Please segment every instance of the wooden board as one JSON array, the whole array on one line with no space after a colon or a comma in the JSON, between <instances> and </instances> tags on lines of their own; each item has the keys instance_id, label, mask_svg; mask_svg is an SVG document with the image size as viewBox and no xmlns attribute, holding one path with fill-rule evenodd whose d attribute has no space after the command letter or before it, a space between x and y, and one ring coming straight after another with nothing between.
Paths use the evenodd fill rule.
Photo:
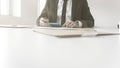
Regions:
<instances>
[{"instance_id":1,"label":"wooden board","mask_svg":"<svg viewBox=\"0 0 120 68\"><path fill-rule=\"evenodd\" d=\"M100 32L96 30L93 28L41 28L33 30L35 32L48 35L52 36L61 37L70 37L83 36L97 36L110 35L120 35L120 33L118 32L111 32L105 31L107 32L103 31L105 32Z\"/></svg>"}]
</instances>

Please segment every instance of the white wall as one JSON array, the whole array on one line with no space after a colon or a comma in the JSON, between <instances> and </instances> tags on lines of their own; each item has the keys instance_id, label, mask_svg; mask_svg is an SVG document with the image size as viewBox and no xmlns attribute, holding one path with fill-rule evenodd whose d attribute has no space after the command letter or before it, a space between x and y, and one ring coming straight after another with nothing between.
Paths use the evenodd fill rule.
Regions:
<instances>
[{"instance_id":1,"label":"white wall","mask_svg":"<svg viewBox=\"0 0 120 68\"><path fill-rule=\"evenodd\" d=\"M25 24L35 24L37 16L38 2L38 0L22 0L22 19L24 23L25 21Z\"/></svg>"},{"instance_id":2,"label":"white wall","mask_svg":"<svg viewBox=\"0 0 120 68\"><path fill-rule=\"evenodd\" d=\"M120 0L88 0L91 11L95 19L96 26L98 26L105 27L103 26L107 27L105 26L110 27L116 27L118 23L120 20Z\"/></svg>"},{"instance_id":3,"label":"white wall","mask_svg":"<svg viewBox=\"0 0 120 68\"><path fill-rule=\"evenodd\" d=\"M38 4L37 0L21 0L22 5L21 3L22 6L21 7L21 11L22 17L18 17L6 16L0 16L0 24L6 24L15 25L19 24L26 25L35 25L36 20L37 16L37 8L38 8L37 4Z\"/></svg>"},{"instance_id":4,"label":"white wall","mask_svg":"<svg viewBox=\"0 0 120 68\"><path fill-rule=\"evenodd\" d=\"M88 0L88 1L90 8L91 11L93 16L95 19L95 25L98 26L103 26L101 27L105 26L116 27L117 24L120 20L120 4L119 6L120 0ZM35 25L36 18L38 17L37 13L38 14L37 10L38 12L37 7L38 9L37 3L38 5L38 0L22 0L22 18L14 18L14 17L12 18L8 17L6 18L5 16L3 17L0 16L0 24L24 24L31 25ZM42 7L39 12L41 11L44 6L44 4L46 0L41 0L39 1L44 1L40 3L40 7Z\"/></svg>"}]
</instances>

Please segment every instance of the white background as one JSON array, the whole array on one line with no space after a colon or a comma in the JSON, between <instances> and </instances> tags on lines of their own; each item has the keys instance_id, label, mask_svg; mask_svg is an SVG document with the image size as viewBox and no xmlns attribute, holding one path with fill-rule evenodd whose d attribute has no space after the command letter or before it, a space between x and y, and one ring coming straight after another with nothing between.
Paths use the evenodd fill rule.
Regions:
<instances>
[{"instance_id":1,"label":"white background","mask_svg":"<svg viewBox=\"0 0 120 68\"><path fill-rule=\"evenodd\" d=\"M117 24L120 20L120 5L119 7L120 0L88 0L88 1L90 8L92 14L95 20L95 24L96 26L105 27L103 26L107 27L105 26L110 27L116 27ZM39 1L37 0L22 0L22 8L21 6L22 10L22 16L21 18L6 16L0 16L0 24L7 24L16 25L14 24L18 25L16 24L31 25L35 25L36 20L37 18L40 14L40 12L44 6L44 4L46 0L40 0L41 2L39 6L38 7ZM40 10L39 8L40 6Z\"/></svg>"}]
</instances>

